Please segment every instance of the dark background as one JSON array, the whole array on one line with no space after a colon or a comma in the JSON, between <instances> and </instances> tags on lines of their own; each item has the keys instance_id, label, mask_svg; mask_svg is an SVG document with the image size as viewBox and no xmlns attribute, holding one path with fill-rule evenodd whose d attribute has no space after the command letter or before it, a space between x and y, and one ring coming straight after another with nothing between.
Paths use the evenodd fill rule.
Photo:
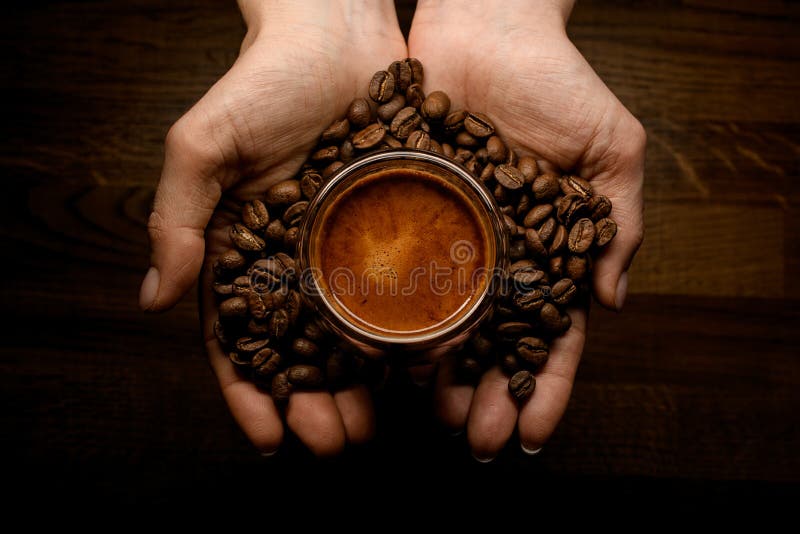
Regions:
<instances>
[{"instance_id":1,"label":"dark background","mask_svg":"<svg viewBox=\"0 0 800 534\"><path fill-rule=\"evenodd\" d=\"M449 437L431 419L427 392L394 383L381 400L380 431L374 443L334 461L318 462L294 442L270 460L257 456L229 415L203 353L194 298L187 298L167 315L144 315L137 310L138 285L149 263L145 221L160 169L165 131L234 61L244 29L234 1L215 0L14 1L1 19L0 141L0 248L3 252L0 361L0 423L4 483L29 504L47 494L80 501L231 503L251 509L274 502L271 489L282 495L380 499L406 484L415 489L408 500L463 494L468 505L513 489L520 498L543 496L561 504L580 496L594 502L651 502L677 508L733 500L772 505L797 496L800 477L800 307L800 24L800 4L775 1L579 1L569 25L569 34L600 75L647 128L646 241L631 272L630 295L623 315L593 309L588 342L571 403L558 430L538 458L524 457L514 441L492 465L479 465L470 458L464 439ZM403 1L398 10L407 28L414 3Z\"/></svg>"}]
</instances>

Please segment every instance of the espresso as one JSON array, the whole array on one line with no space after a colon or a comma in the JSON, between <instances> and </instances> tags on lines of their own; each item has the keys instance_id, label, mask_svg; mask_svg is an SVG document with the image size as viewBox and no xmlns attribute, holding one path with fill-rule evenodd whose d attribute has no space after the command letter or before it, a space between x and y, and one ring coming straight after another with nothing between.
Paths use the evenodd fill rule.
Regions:
<instances>
[{"instance_id":1,"label":"espresso","mask_svg":"<svg viewBox=\"0 0 800 534\"><path fill-rule=\"evenodd\" d=\"M437 176L419 170L393 169L379 172L361 179L340 195L320 214L312 252L312 264L321 270L319 280L324 290L351 320L376 333L403 334L420 333L456 319L466 312L485 289L487 272L494 259L484 219L465 193Z\"/></svg>"}]
</instances>

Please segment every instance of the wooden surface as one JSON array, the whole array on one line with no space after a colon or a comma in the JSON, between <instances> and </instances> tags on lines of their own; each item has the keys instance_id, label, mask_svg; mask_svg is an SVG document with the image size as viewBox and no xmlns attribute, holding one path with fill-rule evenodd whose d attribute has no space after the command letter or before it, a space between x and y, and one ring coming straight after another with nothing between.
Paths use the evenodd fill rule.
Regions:
<instances>
[{"instance_id":1,"label":"wooden surface","mask_svg":"<svg viewBox=\"0 0 800 534\"><path fill-rule=\"evenodd\" d=\"M309 494L318 496L335 487L341 474L374 498L404 481L420 487L415 499L448 491L466 495L512 487L608 497L678 496L678 503L795 496L800 478L800 115L800 4L789 2L702 1L578 2L568 33L610 87L648 130L646 240L632 271L629 304L621 315L593 309L588 343L570 406L556 434L540 456L530 460L512 446L491 466L478 465L469 458L463 438L446 437L430 419L426 393L395 384L381 401L380 434L374 444L322 465L291 444L269 461L256 456L229 416L202 352L195 301L189 297L167 316L145 316L136 307L138 285L148 263L145 220L161 164L163 137L170 126L233 62L244 30L234 1L16 1L0 22L2 114L0 156L0 248L3 252L0 365L0 425L6 468L18 495L39 496L42 486L65 495L162 502L185 499L233 502L249 487L263 493L280 479L312 478ZM414 6L402 1L400 11L406 25Z\"/></svg>"}]
</instances>

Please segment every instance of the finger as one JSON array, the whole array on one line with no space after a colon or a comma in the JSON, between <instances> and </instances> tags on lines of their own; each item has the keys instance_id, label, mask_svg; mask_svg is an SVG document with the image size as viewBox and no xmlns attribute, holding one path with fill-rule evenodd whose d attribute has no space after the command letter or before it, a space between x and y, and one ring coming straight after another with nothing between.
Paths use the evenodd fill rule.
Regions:
<instances>
[{"instance_id":1,"label":"finger","mask_svg":"<svg viewBox=\"0 0 800 534\"><path fill-rule=\"evenodd\" d=\"M315 391L296 391L291 394L286 411L286 420L289 427L306 446L316 455L322 457L335 455L341 453L345 446L346 438L344 423L333 397L329 392Z\"/></svg>"},{"instance_id":2,"label":"finger","mask_svg":"<svg viewBox=\"0 0 800 534\"><path fill-rule=\"evenodd\" d=\"M617 223L617 234L608 246L599 256L595 266L593 277L595 296L602 305L610 309L621 310L627 294L628 280L627 271L642 242L644 233L643 202L644 155L646 136L640 124L634 119L631 127L623 134L627 140L620 149L621 153L619 160L624 162L621 170L593 181L598 192L608 196L613 206L610 217Z\"/></svg>"},{"instance_id":3,"label":"finger","mask_svg":"<svg viewBox=\"0 0 800 534\"><path fill-rule=\"evenodd\" d=\"M434 400L435 412L440 421L452 432L460 432L466 425L475 388L468 384L459 384L455 379L454 373L455 355L446 355L439 361L434 392Z\"/></svg>"},{"instance_id":4,"label":"finger","mask_svg":"<svg viewBox=\"0 0 800 534\"><path fill-rule=\"evenodd\" d=\"M568 404L574 379L585 341L586 317L586 310L570 310L572 325L565 335L556 339L551 346L549 360L536 376L536 386L532 396L521 406L518 423L520 443L524 450L529 453L536 451L548 440L561 418Z\"/></svg>"},{"instance_id":5,"label":"finger","mask_svg":"<svg viewBox=\"0 0 800 534\"><path fill-rule=\"evenodd\" d=\"M469 415L467 426L467 437L474 457L480 461L489 461L495 457L503 447L513 433L517 420L517 407L508 390L508 377L503 374L499 367L495 366L485 373L476 389Z\"/></svg>"},{"instance_id":6,"label":"finger","mask_svg":"<svg viewBox=\"0 0 800 534\"><path fill-rule=\"evenodd\" d=\"M344 427L347 442L353 444L361 444L367 442L374 436L375 428L375 418L372 398L366 386L360 385L339 391L334 394L334 400L341 417Z\"/></svg>"}]
</instances>

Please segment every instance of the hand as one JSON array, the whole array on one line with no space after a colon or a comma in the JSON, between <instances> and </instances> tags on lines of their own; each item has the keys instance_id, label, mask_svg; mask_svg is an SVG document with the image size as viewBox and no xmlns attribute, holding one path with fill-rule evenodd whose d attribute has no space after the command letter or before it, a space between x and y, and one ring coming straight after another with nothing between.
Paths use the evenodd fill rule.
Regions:
<instances>
[{"instance_id":1,"label":"hand","mask_svg":"<svg viewBox=\"0 0 800 534\"><path fill-rule=\"evenodd\" d=\"M248 30L235 65L168 131L165 161L148 226L152 245L151 267L141 287L140 305L149 312L171 308L193 285L204 266L200 288L202 325L210 360L232 414L252 442L265 454L276 451L283 438L282 417L269 395L238 374L212 334L218 311L211 291L211 265L219 254L231 246L227 231L236 214L219 203L223 195L235 204L261 197L269 186L296 174L320 134L334 119L343 115L349 102L363 91L373 73L407 54L392 1L320 0L300 4L276 1L240 0L240 5ZM286 410L287 426L318 456L340 452L347 442L358 443L370 438L374 427L371 399L365 388L359 387L337 393L309 392L293 393Z\"/></svg>"},{"instance_id":2,"label":"hand","mask_svg":"<svg viewBox=\"0 0 800 534\"><path fill-rule=\"evenodd\" d=\"M450 95L454 109L464 108L489 114L501 136L522 155L530 154L561 169L574 169L614 203L612 215L618 225L618 234L596 263L593 281L596 299L606 307L621 310L627 289L627 269L643 238L642 197L645 133L639 122L629 113L602 82L566 36L565 27L573 2L557 1L463 2L422 0L418 3L409 38L409 55L420 59L426 68L425 90L442 89ZM487 460L497 455L517 426L522 447L530 452L539 449L550 436L566 408L585 339L586 310L571 310L572 327L567 334L553 343L549 361L537 375L537 388L528 402L518 408L507 390L507 378L495 367L485 374L477 388L453 384L452 362L446 359L440 365L436 387L437 411L443 422L455 430L466 426L468 440L476 458Z\"/></svg>"}]
</instances>

